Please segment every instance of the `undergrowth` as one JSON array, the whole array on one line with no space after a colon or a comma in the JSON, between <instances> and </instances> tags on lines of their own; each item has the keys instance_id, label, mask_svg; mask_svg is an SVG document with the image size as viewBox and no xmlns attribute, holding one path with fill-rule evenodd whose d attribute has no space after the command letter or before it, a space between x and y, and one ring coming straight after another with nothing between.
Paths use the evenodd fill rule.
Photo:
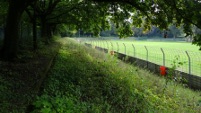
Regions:
<instances>
[{"instance_id":1,"label":"undergrowth","mask_svg":"<svg viewBox=\"0 0 201 113\"><path fill-rule=\"evenodd\" d=\"M24 42L19 48L20 48L18 56L18 58L14 59L12 62L0 61L0 113L24 113L26 110L28 105L30 105L33 101L37 95L37 90L39 89L35 89L39 86L39 82L44 74L47 67L50 61L55 55L58 51L60 47L60 44L56 42L52 41L51 44L44 46L38 45L39 48L35 51L32 51L32 47L33 46L28 43Z\"/></svg>"},{"instance_id":2,"label":"undergrowth","mask_svg":"<svg viewBox=\"0 0 201 113\"><path fill-rule=\"evenodd\" d=\"M33 104L35 108L32 112L36 113L40 112L45 113L110 113L197 113L201 112L200 100L201 100L199 93L191 90L187 88L183 88L182 85L171 85L174 83L170 82L167 86L165 79L154 75L147 71L140 69L129 64L126 64L112 56L107 55L93 49L77 44L73 41L66 38L61 41L63 46L58 55L52 68L49 73L48 79L44 82L44 88L40 96L36 100Z\"/></svg>"}]
</instances>

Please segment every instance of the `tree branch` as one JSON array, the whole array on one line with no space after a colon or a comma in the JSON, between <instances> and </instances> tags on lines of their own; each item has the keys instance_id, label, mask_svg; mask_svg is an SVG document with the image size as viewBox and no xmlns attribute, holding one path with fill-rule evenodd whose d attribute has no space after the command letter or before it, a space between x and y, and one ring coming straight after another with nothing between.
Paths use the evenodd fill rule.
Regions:
<instances>
[{"instance_id":1,"label":"tree branch","mask_svg":"<svg viewBox=\"0 0 201 113\"><path fill-rule=\"evenodd\" d=\"M190 19L185 16L185 14L184 14L179 10L181 9L178 9L174 0L172 0L173 5L169 4L173 7L171 8L174 8L179 15L185 20L190 23L198 27L199 28L200 28L199 24L195 23Z\"/></svg>"},{"instance_id":2,"label":"tree branch","mask_svg":"<svg viewBox=\"0 0 201 113\"><path fill-rule=\"evenodd\" d=\"M76 5L77 6L72 7L64 12L59 14L59 15L49 18L46 19L48 20L52 20L60 17L66 14L75 9L79 9L79 6L84 3L80 3Z\"/></svg>"}]
</instances>

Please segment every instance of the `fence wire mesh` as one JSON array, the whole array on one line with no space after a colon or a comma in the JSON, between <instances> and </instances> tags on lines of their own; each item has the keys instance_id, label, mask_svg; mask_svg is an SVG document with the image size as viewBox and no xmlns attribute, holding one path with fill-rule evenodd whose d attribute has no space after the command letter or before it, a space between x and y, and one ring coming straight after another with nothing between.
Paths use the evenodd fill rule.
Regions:
<instances>
[{"instance_id":1,"label":"fence wire mesh","mask_svg":"<svg viewBox=\"0 0 201 113\"><path fill-rule=\"evenodd\" d=\"M108 52L113 51L114 51L128 55L133 57L151 62L156 64L161 65L172 68L174 64L175 65L176 65L178 70L189 74L201 76L201 52L188 51L184 51L175 49L164 48L160 48L149 46L136 45L131 42L125 43L121 41L114 41L96 40L92 39L91 41L87 40L88 41L83 41L85 42L92 45L92 47L100 47L108 50Z\"/></svg>"}]
</instances>

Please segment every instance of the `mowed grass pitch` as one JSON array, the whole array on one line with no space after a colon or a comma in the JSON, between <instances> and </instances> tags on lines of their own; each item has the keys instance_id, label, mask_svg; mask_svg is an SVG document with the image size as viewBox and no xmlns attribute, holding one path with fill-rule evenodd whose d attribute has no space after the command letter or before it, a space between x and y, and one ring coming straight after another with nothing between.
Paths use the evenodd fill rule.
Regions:
<instances>
[{"instance_id":1,"label":"mowed grass pitch","mask_svg":"<svg viewBox=\"0 0 201 113\"><path fill-rule=\"evenodd\" d=\"M152 62L160 65L164 65L168 67L172 67L173 63L175 62L175 64L179 66L177 66L177 70L184 71L182 72L190 73L194 75L201 76L201 51L199 51L199 47L190 43L184 42L164 42L144 41L137 41L119 40L95 40L87 42L90 43L94 46L97 46L109 49L110 51L112 50L127 54L127 55L132 56ZM182 63L181 65L177 63Z\"/></svg>"}]
</instances>

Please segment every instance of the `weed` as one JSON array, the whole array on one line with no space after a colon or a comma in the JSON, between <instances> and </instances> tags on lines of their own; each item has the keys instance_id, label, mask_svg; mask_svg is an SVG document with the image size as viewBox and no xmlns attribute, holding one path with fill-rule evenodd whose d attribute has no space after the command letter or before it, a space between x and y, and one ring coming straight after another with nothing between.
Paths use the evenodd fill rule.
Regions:
<instances>
[{"instance_id":1,"label":"weed","mask_svg":"<svg viewBox=\"0 0 201 113\"><path fill-rule=\"evenodd\" d=\"M176 93L177 89L176 91L176 85L177 87L178 83L182 83L181 84L185 82L183 81L186 81L182 76L180 72L175 70L179 68L180 68L180 67L186 63L187 62L182 62L181 63L180 58L179 56L175 56L175 58L172 63L171 65L173 66L169 69L168 68L167 74L165 78L165 85L163 91L163 93L166 89L168 85L168 83L173 83L174 87L173 93Z\"/></svg>"}]
</instances>

